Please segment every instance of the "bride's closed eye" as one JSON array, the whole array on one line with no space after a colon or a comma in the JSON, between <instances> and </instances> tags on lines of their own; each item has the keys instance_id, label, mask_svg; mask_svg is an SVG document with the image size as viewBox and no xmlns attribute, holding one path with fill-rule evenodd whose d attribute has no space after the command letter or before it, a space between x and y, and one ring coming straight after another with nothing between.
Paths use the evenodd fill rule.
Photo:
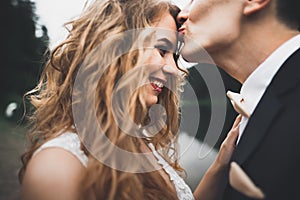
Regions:
<instances>
[{"instance_id":1,"label":"bride's closed eye","mask_svg":"<svg viewBox=\"0 0 300 200\"><path fill-rule=\"evenodd\" d=\"M170 48L169 50L168 47L163 45L155 45L155 48L158 49L159 52L162 57L163 57L168 53L170 52Z\"/></svg>"}]
</instances>

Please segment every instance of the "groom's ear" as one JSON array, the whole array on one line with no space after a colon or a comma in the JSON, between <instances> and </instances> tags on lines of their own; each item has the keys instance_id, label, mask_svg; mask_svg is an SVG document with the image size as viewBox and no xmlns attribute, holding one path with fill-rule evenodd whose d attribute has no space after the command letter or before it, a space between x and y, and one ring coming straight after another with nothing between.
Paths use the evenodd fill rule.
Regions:
<instances>
[{"instance_id":1,"label":"groom's ear","mask_svg":"<svg viewBox=\"0 0 300 200\"><path fill-rule=\"evenodd\" d=\"M245 4L244 11L243 13L246 15L250 15L260 10L261 10L272 3L275 3L275 0L245 0Z\"/></svg>"}]
</instances>

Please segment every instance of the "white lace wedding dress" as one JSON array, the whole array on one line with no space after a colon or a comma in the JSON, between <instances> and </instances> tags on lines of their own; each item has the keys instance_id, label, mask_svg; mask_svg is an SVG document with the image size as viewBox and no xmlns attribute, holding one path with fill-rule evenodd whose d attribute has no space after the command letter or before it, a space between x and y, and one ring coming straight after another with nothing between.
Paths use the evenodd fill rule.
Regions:
<instances>
[{"instance_id":1,"label":"white lace wedding dress","mask_svg":"<svg viewBox=\"0 0 300 200\"><path fill-rule=\"evenodd\" d=\"M88 160L88 159L84 152L81 150L80 145L80 140L77 134L69 132L67 132L53 139L48 141L41 146L40 148L35 151L34 155L35 155L42 150L51 147L57 147L62 148L68 151L74 155L86 168ZM187 184L184 181L177 173L160 155L155 149L153 145L151 143L149 146L151 149L158 162L169 176L176 190L177 194L179 200L193 200L194 198L191 190Z\"/></svg>"}]
</instances>

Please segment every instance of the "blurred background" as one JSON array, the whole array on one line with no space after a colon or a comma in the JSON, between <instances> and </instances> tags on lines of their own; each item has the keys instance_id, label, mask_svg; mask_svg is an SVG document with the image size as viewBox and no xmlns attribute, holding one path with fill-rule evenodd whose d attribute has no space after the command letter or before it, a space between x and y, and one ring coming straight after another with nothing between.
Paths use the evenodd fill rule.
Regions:
<instances>
[{"instance_id":1,"label":"blurred background","mask_svg":"<svg viewBox=\"0 0 300 200\"><path fill-rule=\"evenodd\" d=\"M34 1L26 0L0 0L0 19L1 23L0 34L0 54L1 66L0 71L0 89L1 93L0 104L0 200L19 199L19 185L17 175L18 170L21 165L20 157L26 148L25 136L26 128L26 116L24 119L24 106L23 95L35 86L39 78L40 73L49 55L49 51L65 38L67 32L62 25L77 16L83 9L87 0L38 0ZM219 140L211 144L204 144L203 141L206 136L208 127L211 122L211 101L208 87L198 69L208 66L201 64L196 65L190 64L186 64L190 73L183 97L182 113L192 113L198 110L201 115L201 121L190 120L182 126L179 140L181 149L187 149L182 153L181 162L187 173L186 181L194 189L205 171L214 159L217 151L222 141L226 135L236 115L228 100L226 100L226 119L221 133L217 133ZM227 89L239 92L240 84L218 68L224 84L224 95ZM208 149L209 153L203 158L199 158L198 152L201 146ZM183 0L173 0L181 9L189 1ZM190 123L197 124L197 130L190 130ZM197 99L190 98L195 92ZM181 148L188 146L188 148Z\"/></svg>"}]
</instances>

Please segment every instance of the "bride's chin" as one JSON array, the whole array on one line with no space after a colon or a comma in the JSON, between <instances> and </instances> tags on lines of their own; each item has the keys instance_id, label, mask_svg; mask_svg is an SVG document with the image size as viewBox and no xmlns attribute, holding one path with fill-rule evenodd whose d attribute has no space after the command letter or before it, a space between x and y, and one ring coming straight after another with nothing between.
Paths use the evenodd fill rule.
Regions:
<instances>
[{"instance_id":1,"label":"bride's chin","mask_svg":"<svg viewBox=\"0 0 300 200\"><path fill-rule=\"evenodd\" d=\"M153 96L151 95L150 97L150 94L146 100L146 106L149 108L154 105L157 104L158 100L158 97L157 96Z\"/></svg>"}]
</instances>

